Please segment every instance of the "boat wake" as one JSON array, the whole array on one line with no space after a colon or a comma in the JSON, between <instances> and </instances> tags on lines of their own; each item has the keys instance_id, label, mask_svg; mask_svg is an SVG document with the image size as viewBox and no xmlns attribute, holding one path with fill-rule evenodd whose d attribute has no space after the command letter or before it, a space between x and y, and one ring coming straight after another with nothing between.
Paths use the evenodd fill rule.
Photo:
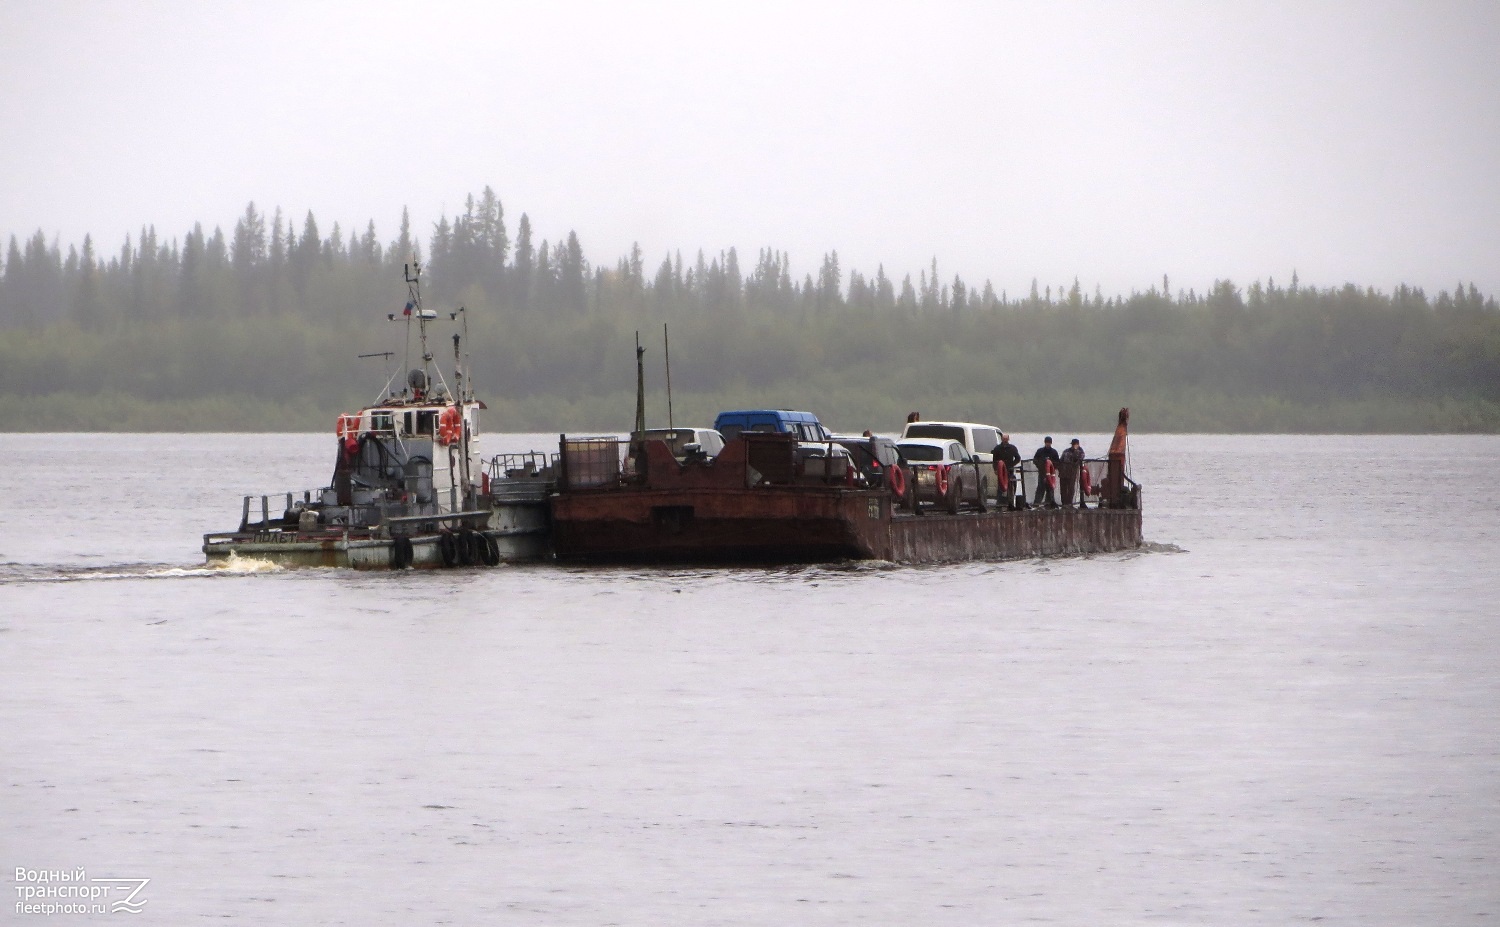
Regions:
<instances>
[{"instance_id":1,"label":"boat wake","mask_svg":"<svg viewBox=\"0 0 1500 927\"><path fill-rule=\"evenodd\" d=\"M119 564L102 567L52 567L41 565L10 563L0 565L0 583L54 583L123 580L200 578L284 572L284 567L271 562L231 554L224 563L189 567L160 564Z\"/></svg>"},{"instance_id":2,"label":"boat wake","mask_svg":"<svg viewBox=\"0 0 1500 927\"><path fill-rule=\"evenodd\" d=\"M1143 541L1139 549L1144 552L1153 553L1165 553L1170 554L1187 553L1188 551L1175 544Z\"/></svg>"}]
</instances>

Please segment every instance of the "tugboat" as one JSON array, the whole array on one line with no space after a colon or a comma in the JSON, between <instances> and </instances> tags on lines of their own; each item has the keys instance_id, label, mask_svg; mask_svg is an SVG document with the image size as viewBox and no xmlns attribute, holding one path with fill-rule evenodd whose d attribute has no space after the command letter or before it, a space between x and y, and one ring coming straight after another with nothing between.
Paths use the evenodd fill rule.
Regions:
<instances>
[{"instance_id":1,"label":"tugboat","mask_svg":"<svg viewBox=\"0 0 1500 927\"><path fill-rule=\"evenodd\" d=\"M406 379L399 390L393 389L397 374L390 376L377 403L338 417L336 424L337 454L331 484L319 489L277 496L244 497L237 531L205 534L202 549L210 564L226 562L232 557L269 561L280 565L385 569L453 567L542 559L550 556L548 498L553 488L553 462L540 452L500 455L485 462L478 451L479 412L486 407L474 395L463 352L468 318L464 308L449 314L449 321L463 320L464 332L452 334L455 361L451 386L434 363L428 344L428 326L438 320L438 312L423 307L420 286L421 267L414 263L403 268L409 296L403 312L386 318L406 322ZM414 322L420 349L420 366L409 364Z\"/></svg>"}]
</instances>

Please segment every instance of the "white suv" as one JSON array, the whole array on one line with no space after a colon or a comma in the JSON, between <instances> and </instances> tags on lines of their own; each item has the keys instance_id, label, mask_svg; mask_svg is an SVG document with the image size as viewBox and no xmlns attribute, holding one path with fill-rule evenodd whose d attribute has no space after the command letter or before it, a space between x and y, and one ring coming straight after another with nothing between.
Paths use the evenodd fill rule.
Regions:
<instances>
[{"instance_id":1,"label":"white suv","mask_svg":"<svg viewBox=\"0 0 1500 927\"><path fill-rule=\"evenodd\" d=\"M918 438L951 440L960 443L969 454L984 465L980 468L986 498L993 498L998 490L997 478L993 469L992 456L993 449L1000 443L1000 430L998 426L966 422L921 421L907 423L901 435L901 439Z\"/></svg>"}]
</instances>

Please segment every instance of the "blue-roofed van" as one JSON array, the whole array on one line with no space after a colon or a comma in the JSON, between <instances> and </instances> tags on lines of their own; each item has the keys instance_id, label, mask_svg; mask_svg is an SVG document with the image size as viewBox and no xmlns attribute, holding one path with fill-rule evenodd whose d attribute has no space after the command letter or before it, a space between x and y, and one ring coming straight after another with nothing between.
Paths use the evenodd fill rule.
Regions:
<instances>
[{"instance_id":1,"label":"blue-roofed van","mask_svg":"<svg viewBox=\"0 0 1500 927\"><path fill-rule=\"evenodd\" d=\"M815 414L809 412L782 410L739 410L720 412L715 421L714 429L720 432L726 441L734 440L743 431L773 433L783 433L796 435L799 442L829 442L830 436Z\"/></svg>"}]
</instances>

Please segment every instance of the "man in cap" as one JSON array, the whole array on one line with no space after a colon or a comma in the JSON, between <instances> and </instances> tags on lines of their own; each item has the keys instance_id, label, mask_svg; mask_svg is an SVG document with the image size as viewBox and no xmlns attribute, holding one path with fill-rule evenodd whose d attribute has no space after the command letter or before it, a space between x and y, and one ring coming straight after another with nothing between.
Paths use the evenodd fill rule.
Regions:
<instances>
[{"instance_id":1,"label":"man in cap","mask_svg":"<svg viewBox=\"0 0 1500 927\"><path fill-rule=\"evenodd\" d=\"M1041 506L1045 502L1047 508L1057 508L1055 489L1056 473L1060 458L1058 451L1053 446L1052 436L1047 436L1042 447L1038 448L1033 457L1038 475L1038 483L1033 502L1033 506Z\"/></svg>"},{"instance_id":2,"label":"man in cap","mask_svg":"<svg viewBox=\"0 0 1500 927\"><path fill-rule=\"evenodd\" d=\"M1061 485L1061 502L1063 507L1071 507L1073 503L1073 496L1078 483L1081 468L1084 461L1084 453L1079 439L1074 438L1067 449L1061 453L1058 468L1059 478Z\"/></svg>"}]
</instances>

